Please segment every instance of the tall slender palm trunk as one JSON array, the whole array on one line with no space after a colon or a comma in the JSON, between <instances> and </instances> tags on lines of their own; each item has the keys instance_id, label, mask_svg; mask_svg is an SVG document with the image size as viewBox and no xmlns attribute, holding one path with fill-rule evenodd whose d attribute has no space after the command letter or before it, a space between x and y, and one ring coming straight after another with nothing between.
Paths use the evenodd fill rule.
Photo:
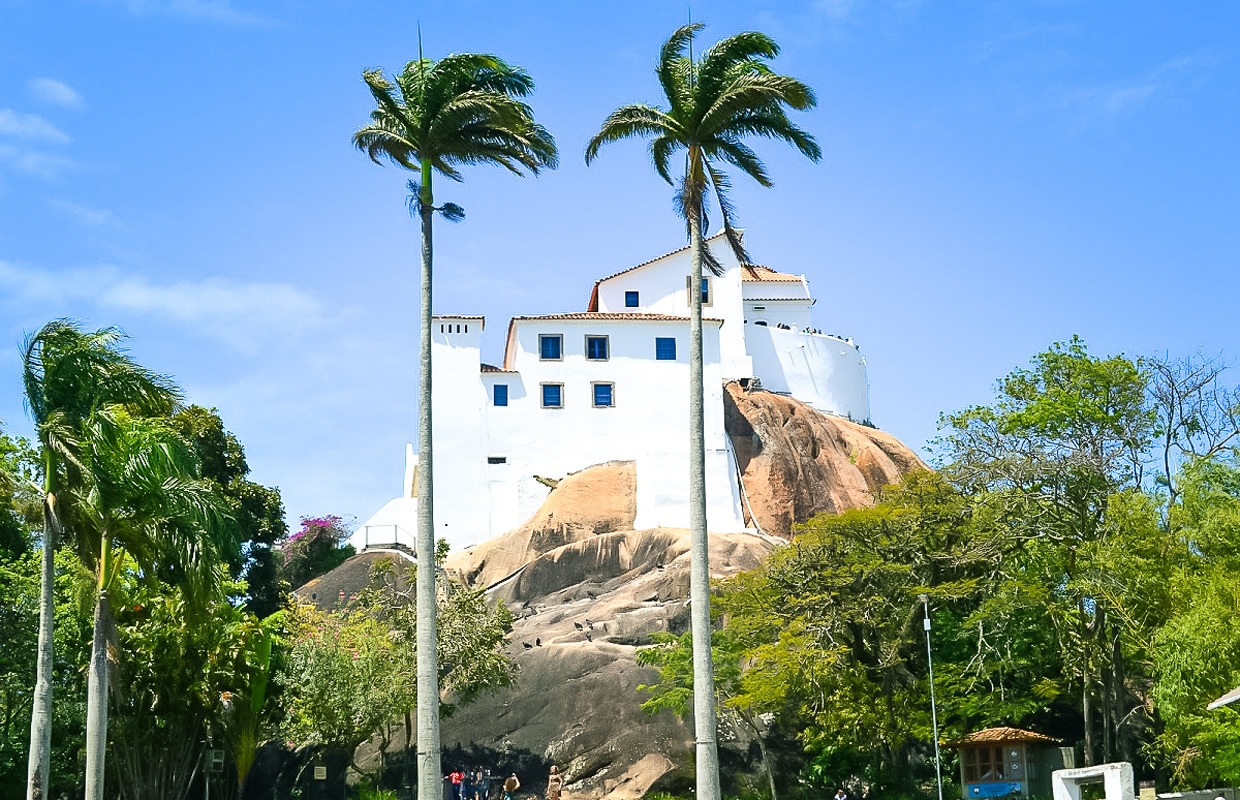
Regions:
<instances>
[{"instance_id":1,"label":"tall slender palm trunk","mask_svg":"<svg viewBox=\"0 0 1240 800\"><path fill-rule=\"evenodd\" d=\"M702 284L703 242L699 201L689 212L691 254L690 317L690 418L689 433L690 477L691 584L690 589L694 676L694 711L696 754L696 797L700 800L719 800L720 793L716 714L711 639L709 549L706 506L703 340L702 327Z\"/></svg>"},{"instance_id":2,"label":"tall slender palm trunk","mask_svg":"<svg viewBox=\"0 0 1240 800\"><path fill-rule=\"evenodd\" d=\"M54 556L59 537L55 506L55 495L51 490L49 464L44 503L44 529L40 579L40 604L37 652L36 681L32 704L30 746L28 760L27 800L42 800L47 796L50 773L52 694L51 674L53 668Z\"/></svg>"},{"instance_id":3,"label":"tall slender palm trunk","mask_svg":"<svg viewBox=\"0 0 1240 800\"><path fill-rule=\"evenodd\" d=\"M433 523L432 436L432 372L431 368L433 239L432 234L433 196L431 185L432 176L429 162L422 161L420 207L422 243L420 299L421 328L419 362L419 457L417 469L417 542L416 631L418 800L442 800L442 788L437 651L435 534Z\"/></svg>"},{"instance_id":4,"label":"tall slender palm trunk","mask_svg":"<svg viewBox=\"0 0 1240 800\"><path fill-rule=\"evenodd\" d=\"M88 677L87 717L86 724L86 775L85 800L102 800L104 791L106 743L107 736L108 710L107 704L109 683L105 620L110 618L110 603L106 590L101 588L98 592L94 616L94 625L91 656Z\"/></svg>"}]
</instances>

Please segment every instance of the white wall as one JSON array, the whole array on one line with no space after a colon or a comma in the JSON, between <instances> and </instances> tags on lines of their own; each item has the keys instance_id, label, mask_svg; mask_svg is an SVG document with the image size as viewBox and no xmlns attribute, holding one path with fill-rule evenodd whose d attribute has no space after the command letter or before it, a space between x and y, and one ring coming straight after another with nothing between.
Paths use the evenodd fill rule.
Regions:
<instances>
[{"instance_id":1,"label":"white wall","mask_svg":"<svg viewBox=\"0 0 1240 800\"><path fill-rule=\"evenodd\" d=\"M800 330L811 326L811 314L810 303L805 301L789 301L773 300L755 301L745 300L745 321L750 324L763 320L773 327L781 323Z\"/></svg>"},{"instance_id":2,"label":"white wall","mask_svg":"<svg viewBox=\"0 0 1240 800\"><path fill-rule=\"evenodd\" d=\"M486 438L484 410L487 399L480 378L480 339L483 327L481 318L435 317L432 326L432 385L434 516L435 537L447 539L455 550L485 539L491 534L486 502L480 502L480 493L484 491ZM424 468L424 461L419 461L419 468Z\"/></svg>"},{"instance_id":3,"label":"white wall","mask_svg":"<svg viewBox=\"0 0 1240 800\"><path fill-rule=\"evenodd\" d=\"M533 477L557 478L607 460L632 460L637 463L637 527L688 527L688 326L685 320L517 320L512 365L520 374L492 373L484 376L484 384L509 384L509 407L488 407L489 451L482 456L505 457L507 464L484 466L488 473L503 479L491 481L491 533L498 533L518 525L534 513L549 491ZM731 466L723 425L722 378L719 367L719 326L707 323L704 330L708 480L708 525L713 531L744 531L735 471ZM563 335L563 359L557 362L539 359L539 334ZM610 353L607 362L585 359L585 335L608 335ZM542 383L563 383L563 408L554 409L541 407ZM614 383L614 407L593 407L592 383ZM654 358L656 336L676 339L676 361L658 361Z\"/></svg>"},{"instance_id":4,"label":"white wall","mask_svg":"<svg viewBox=\"0 0 1240 800\"><path fill-rule=\"evenodd\" d=\"M870 420L866 363L856 344L832 336L778 328L773 325L762 326L751 323L745 326L746 336L754 362L755 372L761 379L764 388L769 391L789 394L821 411L861 421Z\"/></svg>"},{"instance_id":5,"label":"white wall","mask_svg":"<svg viewBox=\"0 0 1240 800\"><path fill-rule=\"evenodd\" d=\"M687 248L658 259L647 265L603 281L599 284L598 311L619 313L634 312L688 317L690 312L686 281L691 271L691 254ZM716 236L707 241L707 245L725 269L725 275L715 277L704 267L703 271L711 286L711 304L703 307L703 318L721 319L724 323L720 333L722 374L723 379L747 378L753 375L753 366L745 347L743 325L744 316L741 293L740 266L723 236ZM625 291L639 291L639 308L625 308Z\"/></svg>"}]
</instances>

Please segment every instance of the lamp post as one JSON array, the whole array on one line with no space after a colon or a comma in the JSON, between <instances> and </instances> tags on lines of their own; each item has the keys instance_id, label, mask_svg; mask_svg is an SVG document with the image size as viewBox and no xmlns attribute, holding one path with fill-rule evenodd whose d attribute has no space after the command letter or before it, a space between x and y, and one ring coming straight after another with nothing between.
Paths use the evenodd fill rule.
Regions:
<instances>
[{"instance_id":1,"label":"lamp post","mask_svg":"<svg viewBox=\"0 0 1240 800\"><path fill-rule=\"evenodd\" d=\"M932 718L938 800L943 800L943 794L939 740L937 724L937 718L930 637L931 625L928 603L928 594L919 594L918 600L922 603L924 612L923 625L926 638Z\"/></svg>"}]
</instances>

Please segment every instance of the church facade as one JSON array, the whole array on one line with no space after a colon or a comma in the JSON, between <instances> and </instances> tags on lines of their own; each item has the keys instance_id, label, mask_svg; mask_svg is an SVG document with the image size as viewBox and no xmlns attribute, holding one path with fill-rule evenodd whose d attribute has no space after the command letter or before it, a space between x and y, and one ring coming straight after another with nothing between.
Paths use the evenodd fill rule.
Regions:
<instances>
[{"instance_id":1,"label":"church facade","mask_svg":"<svg viewBox=\"0 0 1240 800\"><path fill-rule=\"evenodd\" d=\"M484 317L443 315L433 318L432 359L436 538L446 538L457 550L519 526L540 507L555 480L595 464L616 460L634 461L637 475L637 528L689 527L688 470L690 252L685 247L596 281L584 312L514 317L508 323L503 362L494 366L481 361L481 337L488 332ZM708 528L717 532L746 531L737 462L724 429L723 384L730 379L758 380L764 390L790 395L823 412L868 422L869 406L865 360L853 340L824 333L811 325L812 296L805 277L738 262L721 233L706 241L725 274L704 276L702 285ZM406 497L391 502L356 532L352 541L358 549L393 543L413 545L412 468L406 468Z\"/></svg>"}]
</instances>

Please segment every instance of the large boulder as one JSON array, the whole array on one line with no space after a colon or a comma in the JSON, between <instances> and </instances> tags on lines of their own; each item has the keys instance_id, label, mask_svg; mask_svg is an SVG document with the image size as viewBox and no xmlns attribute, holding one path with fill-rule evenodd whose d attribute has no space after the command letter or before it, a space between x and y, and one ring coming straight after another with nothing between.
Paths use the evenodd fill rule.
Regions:
<instances>
[{"instance_id":1,"label":"large boulder","mask_svg":"<svg viewBox=\"0 0 1240 800\"><path fill-rule=\"evenodd\" d=\"M519 667L518 684L463 707L442 723L442 737L447 767L477 763L501 769L523 769L524 789L541 794L548 765L555 763L565 775L565 793L574 800L638 798L655 786L680 787L692 772L693 735L686 721L668 712L650 717L641 711L639 685L657 679L654 669L637 665L636 652L656 632L680 633L688 629L689 533L679 529L632 530L636 512L636 472L632 462L615 461L589 467L559 480L535 516L513 531L449 556L445 568L454 579L487 589L497 600L508 604L516 616L508 652ZM877 430L823 414L791 398L745 390L733 382L725 392L725 423L739 460L748 516L757 533L710 535L711 574L721 578L758 566L769 552L793 535L793 526L816 514L872 505L878 489L925 464L896 438ZM312 588L321 600L357 591L368 553L339 568L348 580L325 576Z\"/></svg>"},{"instance_id":2,"label":"large boulder","mask_svg":"<svg viewBox=\"0 0 1240 800\"><path fill-rule=\"evenodd\" d=\"M893 436L872 427L822 413L790 397L764 392L749 392L733 381L724 387L725 427L736 453L746 499L746 519L764 532L786 539L792 538L793 526L820 513L839 513L849 509L873 505L876 493L884 486L895 482L910 471L927 468L923 461L909 448Z\"/></svg>"}]
</instances>

